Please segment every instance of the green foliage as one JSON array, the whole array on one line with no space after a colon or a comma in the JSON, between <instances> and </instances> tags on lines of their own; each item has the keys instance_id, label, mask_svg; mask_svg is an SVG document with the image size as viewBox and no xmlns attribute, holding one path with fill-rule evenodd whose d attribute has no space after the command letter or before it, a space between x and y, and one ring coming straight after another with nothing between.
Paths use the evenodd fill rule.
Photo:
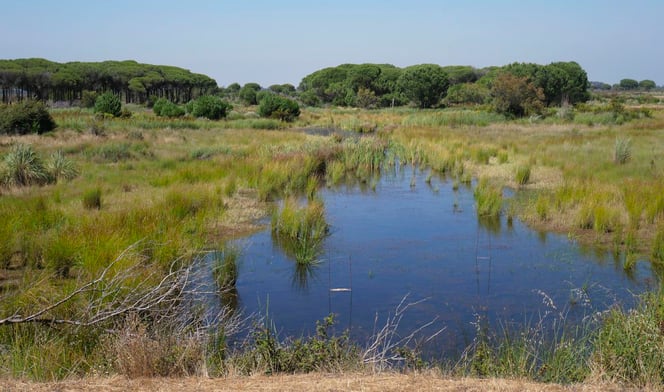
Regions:
<instances>
[{"instance_id":1,"label":"green foliage","mask_svg":"<svg viewBox=\"0 0 664 392\"><path fill-rule=\"evenodd\" d=\"M79 171L74 162L67 158L61 150L59 150L52 154L46 166L50 176L56 181L62 179L67 180L71 180L79 175Z\"/></svg>"},{"instance_id":2,"label":"green foliage","mask_svg":"<svg viewBox=\"0 0 664 392\"><path fill-rule=\"evenodd\" d=\"M350 343L348 332L338 336L332 334L331 330L334 324L334 315L329 315L322 321L316 322L316 333L313 337L301 338L284 342L279 341L276 333L268 324L256 326L242 354L230 359L232 367L246 374L250 374L257 370L263 370L269 374L284 373L309 372L317 371L322 372L333 372L348 368L354 369L360 365L360 354L355 346Z\"/></svg>"},{"instance_id":3,"label":"green foliage","mask_svg":"<svg viewBox=\"0 0 664 392\"><path fill-rule=\"evenodd\" d=\"M119 117L122 109L122 105L119 97L111 92L106 93L102 94L96 99L94 107L94 112L96 113L109 114L115 117Z\"/></svg>"},{"instance_id":4,"label":"green foliage","mask_svg":"<svg viewBox=\"0 0 664 392\"><path fill-rule=\"evenodd\" d=\"M516 332L505 327L493 332L478 319L477 336L464 353L453 371L465 376L529 379L545 382L570 383L583 381L591 371L586 364L589 353L588 337L583 330L565 330L552 332L558 336L552 338L544 336L543 321L534 326L526 327ZM555 320L563 324L565 320Z\"/></svg>"},{"instance_id":5,"label":"green foliage","mask_svg":"<svg viewBox=\"0 0 664 392\"><path fill-rule=\"evenodd\" d=\"M257 95L260 90L261 90L261 86L257 83L246 83L239 91L238 96L245 104L250 105L254 105L258 104Z\"/></svg>"},{"instance_id":6,"label":"green foliage","mask_svg":"<svg viewBox=\"0 0 664 392\"><path fill-rule=\"evenodd\" d=\"M494 80L491 91L493 99L493 106L496 112L509 116L519 117L541 113L544 107L544 94L541 88L536 87L533 83L529 82L527 78L515 76L510 73L503 73Z\"/></svg>"},{"instance_id":7,"label":"green foliage","mask_svg":"<svg viewBox=\"0 0 664 392\"><path fill-rule=\"evenodd\" d=\"M111 91L122 95L128 102L145 103L151 95L165 94L170 97L177 97L184 102L195 98L194 94L206 94L216 88L216 82L207 76L193 73L179 67L144 64L133 61L75 62L59 63L37 58L30 59L0 60L0 71L5 77L5 88L14 88L24 92L27 97L35 96L41 100L74 101L82 97L85 105L91 102L85 91L98 91L101 85L106 92Z\"/></svg>"},{"instance_id":8,"label":"green foliage","mask_svg":"<svg viewBox=\"0 0 664 392\"><path fill-rule=\"evenodd\" d=\"M649 91L656 88L657 87L655 82L651 80L641 80L639 83L639 88L646 91Z\"/></svg>"},{"instance_id":9,"label":"green foliage","mask_svg":"<svg viewBox=\"0 0 664 392\"><path fill-rule=\"evenodd\" d=\"M655 237L653 241L651 253L652 261L660 264L664 264L664 225L660 225L655 234Z\"/></svg>"},{"instance_id":10,"label":"green foliage","mask_svg":"<svg viewBox=\"0 0 664 392\"><path fill-rule=\"evenodd\" d=\"M233 246L226 246L223 250L214 253L214 262L212 272L220 290L226 290L235 286L239 272L239 260L240 252L238 248Z\"/></svg>"},{"instance_id":11,"label":"green foliage","mask_svg":"<svg viewBox=\"0 0 664 392\"><path fill-rule=\"evenodd\" d=\"M501 189L494 185L490 184L486 178L481 178L478 183L474 191L474 195L476 202L477 213L479 217L497 217L500 213L502 206L502 196Z\"/></svg>"},{"instance_id":12,"label":"green foliage","mask_svg":"<svg viewBox=\"0 0 664 392\"><path fill-rule=\"evenodd\" d=\"M300 114L300 110L299 105L295 101L288 98L269 93L261 99L258 112L260 116L277 119L290 122L295 120Z\"/></svg>"},{"instance_id":13,"label":"green foliage","mask_svg":"<svg viewBox=\"0 0 664 392\"><path fill-rule=\"evenodd\" d=\"M43 102L30 100L26 100L16 104L8 105L0 105L0 134L21 135L32 133L41 134L52 130L57 126Z\"/></svg>"},{"instance_id":14,"label":"green foliage","mask_svg":"<svg viewBox=\"0 0 664 392\"><path fill-rule=\"evenodd\" d=\"M490 97L490 92L488 88L479 84L471 83L454 84L447 90L447 95L442 102L446 105L460 105L467 104L478 105L486 103Z\"/></svg>"},{"instance_id":15,"label":"green foliage","mask_svg":"<svg viewBox=\"0 0 664 392\"><path fill-rule=\"evenodd\" d=\"M1 180L2 183L9 186L18 186L43 185L51 181L51 177L48 172L42 160L36 152L31 146L23 144L15 144L4 158L4 173Z\"/></svg>"},{"instance_id":16,"label":"green foliage","mask_svg":"<svg viewBox=\"0 0 664 392\"><path fill-rule=\"evenodd\" d=\"M198 98L191 103L191 114L195 117L203 117L212 120L218 120L226 117L227 113L232 109L232 105L215 96L211 96L202 96Z\"/></svg>"},{"instance_id":17,"label":"green foliage","mask_svg":"<svg viewBox=\"0 0 664 392\"><path fill-rule=\"evenodd\" d=\"M664 324L664 303L661 293L652 293L645 296L638 308L630 311L624 311L618 308L613 308L605 318L601 327L593 343L594 350L590 365L604 379L622 382L642 387L650 385L662 385L664 381L664 337L661 332Z\"/></svg>"},{"instance_id":18,"label":"green foliage","mask_svg":"<svg viewBox=\"0 0 664 392\"><path fill-rule=\"evenodd\" d=\"M419 112L405 117L402 121L402 125L407 126L447 127L470 126L479 126L481 127L505 121L505 117L499 114L482 110L453 110L447 109L443 111L427 112Z\"/></svg>"},{"instance_id":19,"label":"green foliage","mask_svg":"<svg viewBox=\"0 0 664 392\"><path fill-rule=\"evenodd\" d=\"M280 211L275 211L272 217L272 232L275 239L282 247L286 253L294 257L298 264L308 264L316 262L322 243L328 232L328 226L325 220L325 214L323 202L319 200L311 200L305 207L300 207L296 199L292 198L287 198L284 202L284 204Z\"/></svg>"},{"instance_id":20,"label":"green foliage","mask_svg":"<svg viewBox=\"0 0 664 392\"><path fill-rule=\"evenodd\" d=\"M419 108L429 108L438 105L445 96L449 85L449 81L447 73L440 66L433 64L423 64L405 68L402 73L397 82L398 89L406 96L414 102Z\"/></svg>"},{"instance_id":21,"label":"green foliage","mask_svg":"<svg viewBox=\"0 0 664 392\"><path fill-rule=\"evenodd\" d=\"M161 98L154 102L153 108L153 112L158 116L163 117L180 117L184 116L185 112L183 108L176 104L164 98Z\"/></svg>"},{"instance_id":22,"label":"green foliage","mask_svg":"<svg viewBox=\"0 0 664 392\"><path fill-rule=\"evenodd\" d=\"M635 90L639 88L639 82L633 79L626 78L619 81L619 87L624 90Z\"/></svg>"},{"instance_id":23,"label":"green foliage","mask_svg":"<svg viewBox=\"0 0 664 392\"><path fill-rule=\"evenodd\" d=\"M517 166L515 173L515 179L518 185L525 185L529 182L531 173L531 165L529 164L521 164Z\"/></svg>"},{"instance_id":24,"label":"green foliage","mask_svg":"<svg viewBox=\"0 0 664 392\"><path fill-rule=\"evenodd\" d=\"M50 268L59 278L68 278L71 268L75 266L78 260L78 250L75 243L73 243L65 237L58 237L47 243L44 252L44 256L46 267Z\"/></svg>"},{"instance_id":25,"label":"green foliage","mask_svg":"<svg viewBox=\"0 0 664 392\"><path fill-rule=\"evenodd\" d=\"M85 90L82 92L81 101L81 106L84 108L94 108L97 99L99 95L96 91Z\"/></svg>"},{"instance_id":26,"label":"green foliage","mask_svg":"<svg viewBox=\"0 0 664 392\"><path fill-rule=\"evenodd\" d=\"M99 210L102 206L101 194L101 190L98 186L97 188L90 189L84 192L82 199L82 204L85 209L95 209Z\"/></svg>"}]
</instances>

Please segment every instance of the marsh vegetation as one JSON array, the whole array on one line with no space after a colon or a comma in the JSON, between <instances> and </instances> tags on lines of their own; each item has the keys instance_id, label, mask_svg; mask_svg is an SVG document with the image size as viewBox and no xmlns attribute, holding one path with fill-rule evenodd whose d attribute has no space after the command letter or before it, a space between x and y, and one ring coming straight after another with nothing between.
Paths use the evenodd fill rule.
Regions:
<instances>
[{"instance_id":1,"label":"marsh vegetation","mask_svg":"<svg viewBox=\"0 0 664 392\"><path fill-rule=\"evenodd\" d=\"M234 312L220 311L216 324L206 321L200 308L187 302L193 288L180 280L205 250L219 250L214 272L221 298L241 279L237 253L229 242L258 231L272 213L270 236L301 266L319 263L331 228L319 187L355 186L368 192L380 192L380 175L397 166L407 164L430 177L422 183L414 180L409 188L431 187L431 192L445 192L436 178L446 178L456 190L465 183L474 189L474 207L480 216L517 219L538 230L560 233L578 244L615 253L620 272L651 268L656 282L664 269L664 146L661 142L664 116L658 95L648 94L658 101L645 105L629 95L622 103L600 94L589 102L557 108L534 105L513 110L539 114L523 118L477 106L430 110L402 107L367 110L347 107L298 109L274 99L265 118L258 118L256 106L223 106L219 121L187 116L171 106L173 116L126 104L131 116L96 116L91 109L53 109L49 112L58 128L21 136L19 131L0 136L0 369L1 375L44 380L102 372L142 375L210 374L352 369L373 365L363 360L362 350L343 334L333 334L333 319L324 319L310 338L279 338L268 318L241 328ZM633 309L614 308L591 323L569 326L545 340L535 325L526 333L479 328L458 362L443 366L446 372L487 376L512 376L566 382L595 377L646 385L663 383L659 361L643 361L628 350L637 347L662 357L660 308L664 300L656 288ZM425 366L412 347L403 346L383 355L400 360L398 366ZM368 107L388 106L392 100L373 96L359 85L352 98ZM309 94L311 99L341 100L341 93L327 96L322 86ZM241 334L246 340L239 348L228 343ZM311 268L300 268L296 280L304 281ZM328 135L309 133L302 129L331 129ZM138 298L153 298L143 306L133 306ZM426 107L430 97L414 96ZM136 92L131 101L149 98ZM52 94L75 94L56 89ZM510 86L524 81L505 80ZM505 198L505 188L514 192ZM251 99L249 88L242 94Z\"/></svg>"}]
</instances>

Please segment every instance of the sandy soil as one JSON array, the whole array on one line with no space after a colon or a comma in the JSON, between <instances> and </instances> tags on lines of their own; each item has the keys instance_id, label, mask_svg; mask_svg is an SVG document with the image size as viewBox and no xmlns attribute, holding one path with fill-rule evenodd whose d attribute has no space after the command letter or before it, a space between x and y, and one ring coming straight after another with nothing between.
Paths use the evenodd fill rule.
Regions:
<instances>
[{"instance_id":1,"label":"sandy soil","mask_svg":"<svg viewBox=\"0 0 664 392\"><path fill-rule=\"evenodd\" d=\"M564 386L553 384L540 384L527 381L496 379L449 379L430 374L315 374L214 378L172 378L129 379L119 376L107 378L89 378L51 383L35 383L10 380L0 380L0 392L25 391L150 391L361 391L365 392L380 391L553 391L623 391L628 389L616 385L596 384L588 384Z\"/></svg>"}]
</instances>

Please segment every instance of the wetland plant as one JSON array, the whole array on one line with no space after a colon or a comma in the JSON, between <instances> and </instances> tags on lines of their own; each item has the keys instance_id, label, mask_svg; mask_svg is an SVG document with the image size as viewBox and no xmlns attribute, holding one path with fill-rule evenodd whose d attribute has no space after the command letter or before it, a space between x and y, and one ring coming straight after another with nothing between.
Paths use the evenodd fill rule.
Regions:
<instances>
[{"instance_id":1,"label":"wetland plant","mask_svg":"<svg viewBox=\"0 0 664 392\"><path fill-rule=\"evenodd\" d=\"M493 216L499 216L502 204L502 198L501 189L497 186L490 184L486 178L481 178L478 183L477 187L475 188L474 195L476 202L478 216L484 217Z\"/></svg>"},{"instance_id":2,"label":"wetland plant","mask_svg":"<svg viewBox=\"0 0 664 392\"><path fill-rule=\"evenodd\" d=\"M227 246L219 252L215 252L214 256L213 275L217 283L220 290L225 290L234 288L239 274L239 262L240 250L234 246Z\"/></svg>"},{"instance_id":3,"label":"wetland plant","mask_svg":"<svg viewBox=\"0 0 664 392\"><path fill-rule=\"evenodd\" d=\"M320 252L321 245L329 230L325 218L324 203L319 200L310 200L306 206L300 206L295 198L289 198L284 201L283 207L272 215L272 235L275 240L289 256L294 257L297 263L307 264L315 262Z\"/></svg>"},{"instance_id":4,"label":"wetland plant","mask_svg":"<svg viewBox=\"0 0 664 392\"><path fill-rule=\"evenodd\" d=\"M529 164L521 164L517 166L515 173L515 179L518 185L525 185L529 182L531 174L531 165Z\"/></svg>"}]
</instances>

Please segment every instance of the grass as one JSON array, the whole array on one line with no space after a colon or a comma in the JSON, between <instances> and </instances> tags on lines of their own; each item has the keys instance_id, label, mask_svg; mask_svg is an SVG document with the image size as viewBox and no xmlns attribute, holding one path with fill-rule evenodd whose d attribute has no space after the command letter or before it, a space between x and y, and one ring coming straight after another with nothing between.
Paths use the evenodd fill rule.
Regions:
<instances>
[{"instance_id":1,"label":"grass","mask_svg":"<svg viewBox=\"0 0 664 392\"><path fill-rule=\"evenodd\" d=\"M239 248L232 246L226 246L219 252L214 252L214 263L212 271L215 279L220 290L226 290L234 288L239 274L239 262L240 252Z\"/></svg>"},{"instance_id":2,"label":"grass","mask_svg":"<svg viewBox=\"0 0 664 392\"><path fill-rule=\"evenodd\" d=\"M89 209L97 209L97 210L101 209L102 205L101 193L101 189L97 187L87 191L83 194L82 203L84 208Z\"/></svg>"},{"instance_id":3,"label":"grass","mask_svg":"<svg viewBox=\"0 0 664 392\"><path fill-rule=\"evenodd\" d=\"M516 167L515 172L515 180L518 185L526 185L530 181L531 173L532 168L530 164L521 164Z\"/></svg>"},{"instance_id":4,"label":"grass","mask_svg":"<svg viewBox=\"0 0 664 392\"><path fill-rule=\"evenodd\" d=\"M614 157L613 159L616 164L624 164L628 162L631 158L631 139L627 138L617 138L615 144L614 153Z\"/></svg>"},{"instance_id":5,"label":"grass","mask_svg":"<svg viewBox=\"0 0 664 392\"><path fill-rule=\"evenodd\" d=\"M300 264L316 263L321 250L322 243L328 233L328 226L325 220L324 204L319 200L310 200L306 206L300 206L296 198L288 198L281 209L274 212L272 218L272 233L280 246Z\"/></svg>"},{"instance_id":6,"label":"grass","mask_svg":"<svg viewBox=\"0 0 664 392\"><path fill-rule=\"evenodd\" d=\"M478 216L483 217L496 217L500 214L502 207L502 194L500 188L492 184L490 184L488 178L481 178L478 183L474 191L474 195L476 202L476 207Z\"/></svg>"}]
</instances>

